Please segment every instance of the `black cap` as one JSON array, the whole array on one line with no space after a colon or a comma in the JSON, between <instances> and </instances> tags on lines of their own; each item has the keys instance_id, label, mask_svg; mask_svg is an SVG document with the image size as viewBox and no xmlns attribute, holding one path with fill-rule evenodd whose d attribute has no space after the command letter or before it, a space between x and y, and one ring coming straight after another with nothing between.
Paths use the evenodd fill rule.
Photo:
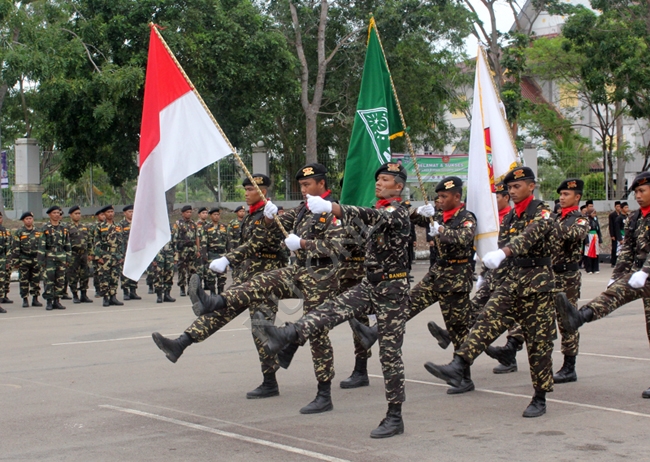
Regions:
<instances>
[{"instance_id":1,"label":"black cap","mask_svg":"<svg viewBox=\"0 0 650 462\"><path fill-rule=\"evenodd\" d=\"M636 187L650 183L650 172L643 172L638 175L635 178L630 188L630 190L634 190L637 188Z\"/></svg>"},{"instance_id":2,"label":"black cap","mask_svg":"<svg viewBox=\"0 0 650 462\"><path fill-rule=\"evenodd\" d=\"M622 206L620 207L624 207L629 205L628 204L627 202L623 202L619 204Z\"/></svg>"},{"instance_id":3,"label":"black cap","mask_svg":"<svg viewBox=\"0 0 650 462\"><path fill-rule=\"evenodd\" d=\"M115 208L111 205L108 205L98 210L95 215L97 215L103 213L104 213L109 210L113 210Z\"/></svg>"},{"instance_id":4,"label":"black cap","mask_svg":"<svg viewBox=\"0 0 650 462\"><path fill-rule=\"evenodd\" d=\"M188 205L186 205L181 208L181 212L183 213L187 211L191 211L192 210L192 206Z\"/></svg>"},{"instance_id":5,"label":"black cap","mask_svg":"<svg viewBox=\"0 0 650 462\"><path fill-rule=\"evenodd\" d=\"M462 189L463 181L458 177L454 176L450 176L442 179L435 187L435 192L439 192L443 191L452 190Z\"/></svg>"},{"instance_id":6,"label":"black cap","mask_svg":"<svg viewBox=\"0 0 650 462\"><path fill-rule=\"evenodd\" d=\"M69 209L68 213L71 214L76 211L79 210L80 210L80 206L76 205L74 206L73 206Z\"/></svg>"},{"instance_id":7,"label":"black cap","mask_svg":"<svg viewBox=\"0 0 650 462\"><path fill-rule=\"evenodd\" d=\"M584 181L576 178L571 178L563 181L557 189L556 192L559 193L563 190L576 191L582 193L584 186Z\"/></svg>"},{"instance_id":8,"label":"black cap","mask_svg":"<svg viewBox=\"0 0 650 462\"><path fill-rule=\"evenodd\" d=\"M122 211L125 212L131 210L133 210L134 207L133 204L129 204L131 205L125 205L127 206L123 207Z\"/></svg>"},{"instance_id":9,"label":"black cap","mask_svg":"<svg viewBox=\"0 0 650 462\"><path fill-rule=\"evenodd\" d=\"M269 177L263 174L252 174L253 180L258 186L264 186L268 187L271 185L271 181ZM252 186L251 180L247 177L243 180L242 184L244 187L247 186Z\"/></svg>"},{"instance_id":10,"label":"black cap","mask_svg":"<svg viewBox=\"0 0 650 462\"><path fill-rule=\"evenodd\" d=\"M62 212L62 211L61 207L57 205L54 205L47 209L46 214L48 214L48 215L54 211L58 211L57 210Z\"/></svg>"},{"instance_id":11,"label":"black cap","mask_svg":"<svg viewBox=\"0 0 650 462\"><path fill-rule=\"evenodd\" d=\"M27 211L22 214L19 220L23 220L27 217L34 217L33 213L29 211Z\"/></svg>"},{"instance_id":12,"label":"black cap","mask_svg":"<svg viewBox=\"0 0 650 462\"><path fill-rule=\"evenodd\" d=\"M244 206L240 205L241 206L236 207L234 211L236 213L241 210L244 210Z\"/></svg>"},{"instance_id":13,"label":"black cap","mask_svg":"<svg viewBox=\"0 0 650 462\"><path fill-rule=\"evenodd\" d=\"M504 177L503 182L506 186L511 182L523 180L535 180L535 175L532 169L528 167L522 166L524 167L516 167L508 172Z\"/></svg>"},{"instance_id":14,"label":"black cap","mask_svg":"<svg viewBox=\"0 0 650 462\"><path fill-rule=\"evenodd\" d=\"M209 215L214 214L212 213L220 212L220 208L216 207L209 210Z\"/></svg>"},{"instance_id":15,"label":"black cap","mask_svg":"<svg viewBox=\"0 0 650 462\"><path fill-rule=\"evenodd\" d=\"M200 207L197 212L198 213L200 213L204 211L208 211L208 208L206 207Z\"/></svg>"},{"instance_id":16,"label":"black cap","mask_svg":"<svg viewBox=\"0 0 650 462\"><path fill-rule=\"evenodd\" d=\"M405 182L407 179L407 174L405 169L402 165L391 162L381 165L375 173L375 181L380 174L386 174L401 177Z\"/></svg>"},{"instance_id":17,"label":"black cap","mask_svg":"<svg viewBox=\"0 0 650 462\"><path fill-rule=\"evenodd\" d=\"M315 178L318 179L324 179L327 173L327 169L324 165L317 163L311 163L306 165L299 169L295 176L296 180Z\"/></svg>"},{"instance_id":18,"label":"black cap","mask_svg":"<svg viewBox=\"0 0 650 462\"><path fill-rule=\"evenodd\" d=\"M618 205L622 206L621 201L615 201L614 205L616 206Z\"/></svg>"}]
</instances>

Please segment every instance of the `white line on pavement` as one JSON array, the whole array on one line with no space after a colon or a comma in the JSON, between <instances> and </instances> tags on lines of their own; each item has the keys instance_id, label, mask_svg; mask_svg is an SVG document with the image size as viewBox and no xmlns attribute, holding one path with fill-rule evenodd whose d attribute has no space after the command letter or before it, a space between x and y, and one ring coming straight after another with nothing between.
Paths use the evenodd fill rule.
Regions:
<instances>
[{"instance_id":1,"label":"white line on pavement","mask_svg":"<svg viewBox=\"0 0 650 462\"><path fill-rule=\"evenodd\" d=\"M71 345L86 344L99 343L120 341L129 340L147 339L151 338L151 335L142 336L121 338L106 339L98 340L81 341L69 342L65 342L52 344L52 346ZM245 328L236 328L234 329L223 329L216 332L246 331L251 329ZM166 336L178 336L182 334L177 333L175 334L169 334Z\"/></svg>"},{"instance_id":2,"label":"white line on pavement","mask_svg":"<svg viewBox=\"0 0 650 462\"><path fill-rule=\"evenodd\" d=\"M251 437L235 433L224 431L201 425L185 421L133 409L126 408L109 405L99 405L99 407L136 415L174 424L201 431L254 444L265 446L284 451L320 460L334 462L350 462L345 459L341 459L324 454L295 447L266 440Z\"/></svg>"},{"instance_id":3,"label":"white line on pavement","mask_svg":"<svg viewBox=\"0 0 650 462\"><path fill-rule=\"evenodd\" d=\"M627 356L609 355L605 354L601 354L589 353L581 352L580 351L579 356L590 356L607 358L616 359L634 360L639 361L650 361L650 358L631 357ZM561 353L559 350L557 353Z\"/></svg>"}]
</instances>

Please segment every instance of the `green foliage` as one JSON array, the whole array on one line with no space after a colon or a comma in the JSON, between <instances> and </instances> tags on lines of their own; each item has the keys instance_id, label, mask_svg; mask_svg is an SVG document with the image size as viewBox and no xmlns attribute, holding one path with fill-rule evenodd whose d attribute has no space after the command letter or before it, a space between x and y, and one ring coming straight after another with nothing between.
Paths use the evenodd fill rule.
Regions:
<instances>
[{"instance_id":1,"label":"green foliage","mask_svg":"<svg viewBox=\"0 0 650 462\"><path fill-rule=\"evenodd\" d=\"M584 199L601 200L605 200L605 184L604 173L600 172L596 173L593 173L582 178L585 182L585 191L590 191L591 193L588 198L586 194Z\"/></svg>"}]
</instances>

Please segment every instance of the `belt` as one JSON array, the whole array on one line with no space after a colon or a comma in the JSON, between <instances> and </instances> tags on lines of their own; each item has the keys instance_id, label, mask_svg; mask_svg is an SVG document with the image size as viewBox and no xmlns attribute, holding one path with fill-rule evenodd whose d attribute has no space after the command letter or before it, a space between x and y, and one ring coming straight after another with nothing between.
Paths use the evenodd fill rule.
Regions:
<instances>
[{"instance_id":1,"label":"belt","mask_svg":"<svg viewBox=\"0 0 650 462\"><path fill-rule=\"evenodd\" d=\"M521 267L525 268L532 267L546 266L551 264L551 257L543 257L541 258L520 258L512 260L512 265L517 267Z\"/></svg>"},{"instance_id":2,"label":"belt","mask_svg":"<svg viewBox=\"0 0 650 462\"><path fill-rule=\"evenodd\" d=\"M366 276L369 282L375 283L387 280L391 280L408 278L409 273L406 269L402 271L395 272L389 273L366 273Z\"/></svg>"},{"instance_id":3,"label":"belt","mask_svg":"<svg viewBox=\"0 0 650 462\"><path fill-rule=\"evenodd\" d=\"M552 266L553 271L556 273L562 273L570 271L578 271L579 269L579 264L577 263L565 263L563 264L557 264Z\"/></svg>"},{"instance_id":4,"label":"belt","mask_svg":"<svg viewBox=\"0 0 650 462\"><path fill-rule=\"evenodd\" d=\"M443 267L456 265L460 265L469 263L470 259L469 258L465 258L463 259L454 259L446 260L440 259L436 260L436 264L439 266Z\"/></svg>"},{"instance_id":5,"label":"belt","mask_svg":"<svg viewBox=\"0 0 650 462\"><path fill-rule=\"evenodd\" d=\"M277 253L257 253L254 255L258 258L267 259L277 259L278 257Z\"/></svg>"},{"instance_id":6,"label":"belt","mask_svg":"<svg viewBox=\"0 0 650 462\"><path fill-rule=\"evenodd\" d=\"M330 265L334 264L332 258L328 257L321 257L323 258L300 259L296 260L297 264L304 267L308 266L307 263L312 267L321 267Z\"/></svg>"},{"instance_id":7,"label":"belt","mask_svg":"<svg viewBox=\"0 0 650 462\"><path fill-rule=\"evenodd\" d=\"M361 256L352 256L350 257L345 257L344 262L363 262L365 261L365 257Z\"/></svg>"}]
</instances>

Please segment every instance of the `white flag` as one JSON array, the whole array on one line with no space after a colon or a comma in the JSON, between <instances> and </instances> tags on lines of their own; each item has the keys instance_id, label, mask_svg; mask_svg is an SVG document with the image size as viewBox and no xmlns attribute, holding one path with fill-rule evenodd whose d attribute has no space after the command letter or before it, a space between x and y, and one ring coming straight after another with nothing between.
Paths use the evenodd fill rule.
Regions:
<instances>
[{"instance_id":1,"label":"white flag","mask_svg":"<svg viewBox=\"0 0 650 462\"><path fill-rule=\"evenodd\" d=\"M498 249L499 216L493 187L506 173L517 165L518 158L505 115L505 110L497 92L483 49L479 46L477 59L470 132L468 178L467 208L477 216L477 229L475 244L478 256L482 258L485 253Z\"/></svg>"}]
</instances>

